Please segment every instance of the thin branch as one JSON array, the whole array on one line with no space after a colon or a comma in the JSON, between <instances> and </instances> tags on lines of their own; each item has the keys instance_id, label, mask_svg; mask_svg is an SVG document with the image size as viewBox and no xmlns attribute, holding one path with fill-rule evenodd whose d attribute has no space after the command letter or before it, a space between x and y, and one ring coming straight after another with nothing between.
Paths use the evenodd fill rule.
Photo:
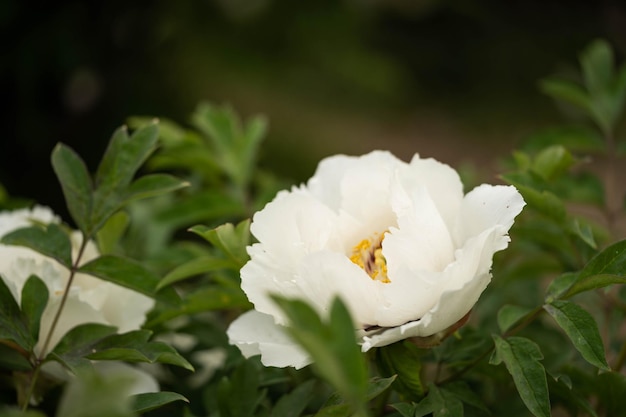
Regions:
<instances>
[{"instance_id":1,"label":"thin branch","mask_svg":"<svg viewBox=\"0 0 626 417\"><path fill-rule=\"evenodd\" d=\"M67 300L77 270L85 249L89 239L83 233L82 240L76 259L72 265L62 298L46 337L39 354L35 361L35 367L28 392L27 393L24 404L22 406L22 410L25 411L34 392L41 368L54 333Z\"/></svg>"}]
</instances>

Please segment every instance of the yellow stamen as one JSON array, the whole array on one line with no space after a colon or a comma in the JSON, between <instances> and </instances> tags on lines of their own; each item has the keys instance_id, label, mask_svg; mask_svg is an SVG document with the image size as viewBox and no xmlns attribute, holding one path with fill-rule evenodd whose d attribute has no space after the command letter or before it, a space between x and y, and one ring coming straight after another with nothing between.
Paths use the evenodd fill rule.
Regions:
<instances>
[{"instance_id":1,"label":"yellow stamen","mask_svg":"<svg viewBox=\"0 0 626 417\"><path fill-rule=\"evenodd\" d=\"M352 248L352 253L349 258L355 264L362 268L372 279L383 283L387 283L391 282L387 275L387 269L386 260L382 253L382 244L386 232L383 232L379 238L377 233L373 238L364 239Z\"/></svg>"}]
</instances>

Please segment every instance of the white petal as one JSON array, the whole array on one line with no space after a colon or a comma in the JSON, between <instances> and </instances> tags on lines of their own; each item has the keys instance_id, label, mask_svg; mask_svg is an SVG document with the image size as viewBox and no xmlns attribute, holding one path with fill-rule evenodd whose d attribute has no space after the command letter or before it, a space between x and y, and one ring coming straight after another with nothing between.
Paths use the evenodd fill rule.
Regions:
<instances>
[{"instance_id":1,"label":"white petal","mask_svg":"<svg viewBox=\"0 0 626 417\"><path fill-rule=\"evenodd\" d=\"M415 271L405 267L400 267L395 272L394 276L397 282L392 281L384 286L381 291L383 292L385 304L378 309L375 324L384 327L396 326L411 320L415 320L427 313L434 305L439 298L444 284L440 278L441 273L426 271Z\"/></svg>"},{"instance_id":2,"label":"white petal","mask_svg":"<svg viewBox=\"0 0 626 417\"><path fill-rule=\"evenodd\" d=\"M3 258L5 262L0 270L0 274L12 293L18 304L21 304L21 294L24 285L31 275L37 275L44 283L51 294L64 290L68 275L68 271L57 263L29 249L25 248L15 247L0 245L0 258Z\"/></svg>"},{"instance_id":3,"label":"white petal","mask_svg":"<svg viewBox=\"0 0 626 417\"><path fill-rule=\"evenodd\" d=\"M284 331L282 327L275 324L271 316L252 310L245 313L234 321L227 330L230 343L237 346L246 358L260 354L262 363L266 366L284 367L291 366L299 369L309 364L311 359Z\"/></svg>"},{"instance_id":4,"label":"white petal","mask_svg":"<svg viewBox=\"0 0 626 417\"><path fill-rule=\"evenodd\" d=\"M300 268L299 278L295 284L301 289L302 297L320 312L325 317L334 298L338 296L345 302L357 326L377 324L378 310L385 307L384 299L382 295L382 290L387 284L372 279L359 267L348 259L344 254L327 251L323 251L311 255L303 260Z\"/></svg>"},{"instance_id":5,"label":"white petal","mask_svg":"<svg viewBox=\"0 0 626 417\"><path fill-rule=\"evenodd\" d=\"M35 206L31 209L22 209L10 211L4 211L0 212L0 237L20 228L32 226L34 222L43 224L58 223L59 219L48 207L40 206Z\"/></svg>"},{"instance_id":6,"label":"white petal","mask_svg":"<svg viewBox=\"0 0 626 417\"><path fill-rule=\"evenodd\" d=\"M454 247L448 228L426 188L422 186L410 195L400 192L394 194L393 206L398 215L398 228L391 228L383 243L383 254L387 262L388 276L391 282L382 289L389 308L381 310L376 324L385 327L395 326L420 318L434 306L445 286L445 281L442 277L442 272L454 259Z\"/></svg>"},{"instance_id":7,"label":"white petal","mask_svg":"<svg viewBox=\"0 0 626 417\"><path fill-rule=\"evenodd\" d=\"M322 202L337 212L345 202L348 190L342 181L349 176L355 185L360 177L362 185L353 191L360 192L367 190L371 186L377 189L385 186L393 175L396 168L400 165L407 165L387 151L373 151L365 155L361 156L333 155L320 161L314 175L307 183L308 190ZM373 181L376 185L368 182L369 180Z\"/></svg>"},{"instance_id":8,"label":"white petal","mask_svg":"<svg viewBox=\"0 0 626 417\"><path fill-rule=\"evenodd\" d=\"M101 312L98 311L88 304L79 300L75 293L71 293L68 297L62 313L51 338L47 351L51 351L66 333L77 325L88 323L95 323L108 324ZM50 299L42 315L39 339L35 351L38 355L40 352L51 327L53 319L57 312L61 301L61 294L50 294Z\"/></svg>"},{"instance_id":9,"label":"white petal","mask_svg":"<svg viewBox=\"0 0 626 417\"><path fill-rule=\"evenodd\" d=\"M511 186L496 186L484 184L475 188L465 196L461 205L455 228L455 240L458 247L462 246L464 242L472 236L476 236L486 230L499 225L504 227L507 232L513 224L514 219L521 211L525 204L524 200L515 187Z\"/></svg>"},{"instance_id":10,"label":"white petal","mask_svg":"<svg viewBox=\"0 0 626 417\"><path fill-rule=\"evenodd\" d=\"M304 298L293 284L297 277L297 271L302 259L308 255L324 248L332 248L343 251L339 244L340 228L336 227L338 215L316 200L308 193L298 190L288 193L283 193L254 216L251 231L260 242L247 249L252 259L241 269L242 288L257 310L275 316L281 324L285 323L281 312L267 295L276 294L292 298Z\"/></svg>"},{"instance_id":11,"label":"white petal","mask_svg":"<svg viewBox=\"0 0 626 417\"><path fill-rule=\"evenodd\" d=\"M153 376L141 369L119 361L102 361L100 362L94 362L94 368L103 376L111 378L122 377L128 377L133 381L127 393L128 396L146 393L159 392L159 384Z\"/></svg>"},{"instance_id":12,"label":"white petal","mask_svg":"<svg viewBox=\"0 0 626 417\"><path fill-rule=\"evenodd\" d=\"M425 187L420 187L409 195L404 193L394 193L393 208L398 218L397 222L398 226L390 228L390 233L383 242L383 253L387 261L391 280L394 268L403 265L415 271L425 270L430 271L442 271L453 259L454 248L451 236L446 223L430 195Z\"/></svg>"},{"instance_id":13,"label":"white petal","mask_svg":"<svg viewBox=\"0 0 626 417\"><path fill-rule=\"evenodd\" d=\"M395 223L395 217L390 208L389 199L390 188L398 170L406 168L407 164L388 152L380 151L374 151L360 157L353 157L342 155L327 158L321 162L315 174L307 184L308 190L321 201L336 212L345 214L364 229L359 240L374 232L380 232L385 230L391 225Z\"/></svg>"},{"instance_id":14,"label":"white petal","mask_svg":"<svg viewBox=\"0 0 626 417\"><path fill-rule=\"evenodd\" d=\"M410 163L409 169L402 172L399 181L407 192L422 188L426 188L443 220L447 225L452 225L454 221L463 197L463 185L457 172L449 166L431 158L425 159L420 159L418 155L415 155Z\"/></svg>"},{"instance_id":15,"label":"white petal","mask_svg":"<svg viewBox=\"0 0 626 417\"><path fill-rule=\"evenodd\" d=\"M191 355L191 359L194 363L196 368L194 374L189 377L188 380L189 385L194 388L198 388L206 384L210 378L214 375L217 370L223 366L227 358L227 351L223 348L220 347L206 350L196 351Z\"/></svg>"},{"instance_id":16,"label":"white petal","mask_svg":"<svg viewBox=\"0 0 626 417\"><path fill-rule=\"evenodd\" d=\"M280 254L276 260L281 262L281 265L291 266L297 263L305 254L330 246L337 245L337 237L334 232L338 215L307 192L296 189L289 193L285 192L279 194L276 199L266 205L264 209L254 214L251 231L261 244L266 252L273 254Z\"/></svg>"},{"instance_id":17,"label":"white petal","mask_svg":"<svg viewBox=\"0 0 626 417\"><path fill-rule=\"evenodd\" d=\"M502 238L504 227L489 230L469 241L467 245L462 251L458 251L459 258L443 273L441 278L445 283L445 287L434 306L419 319L387 330L382 333L364 338L363 347L364 351L372 347L386 345L410 337L426 337L442 331L450 327L463 318L472 308L491 280L490 268L492 263L492 257Z\"/></svg>"},{"instance_id":18,"label":"white petal","mask_svg":"<svg viewBox=\"0 0 626 417\"><path fill-rule=\"evenodd\" d=\"M153 299L144 295L126 288L108 282L103 284L108 288L106 301L101 310L106 320L112 325L117 327L119 333L123 333L134 330L138 330L142 326L145 321L146 314L152 309L155 303Z\"/></svg>"}]
</instances>

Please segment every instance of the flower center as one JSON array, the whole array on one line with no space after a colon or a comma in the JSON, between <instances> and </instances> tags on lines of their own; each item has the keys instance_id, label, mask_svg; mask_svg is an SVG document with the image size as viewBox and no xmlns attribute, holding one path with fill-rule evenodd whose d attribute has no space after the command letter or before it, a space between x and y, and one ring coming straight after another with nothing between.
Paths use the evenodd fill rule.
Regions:
<instances>
[{"instance_id":1,"label":"flower center","mask_svg":"<svg viewBox=\"0 0 626 417\"><path fill-rule=\"evenodd\" d=\"M371 237L363 240L353 247L350 257L351 261L360 267L374 280L384 283L391 283L387 275L387 267L386 260L382 253L382 243L387 232L386 231L381 234L376 233Z\"/></svg>"}]
</instances>

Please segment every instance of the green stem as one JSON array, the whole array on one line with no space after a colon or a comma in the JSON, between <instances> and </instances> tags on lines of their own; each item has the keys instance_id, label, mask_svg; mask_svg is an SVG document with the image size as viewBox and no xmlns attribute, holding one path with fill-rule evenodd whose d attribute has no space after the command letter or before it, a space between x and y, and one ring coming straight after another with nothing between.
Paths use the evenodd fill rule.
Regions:
<instances>
[{"instance_id":1,"label":"green stem","mask_svg":"<svg viewBox=\"0 0 626 417\"><path fill-rule=\"evenodd\" d=\"M390 389L386 389L376 400L375 405L373 409L373 415L375 416L379 416L384 415L386 406L392 390Z\"/></svg>"},{"instance_id":2,"label":"green stem","mask_svg":"<svg viewBox=\"0 0 626 417\"><path fill-rule=\"evenodd\" d=\"M527 313L526 318L513 328L505 332L502 336L505 338L512 336L516 334L530 324L537 316L543 312L543 306L539 306L532 310L531 312Z\"/></svg>"},{"instance_id":3,"label":"green stem","mask_svg":"<svg viewBox=\"0 0 626 417\"><path fill-rule=\"evenodd\" d=\"M435 383L439 386L455 380L470 370L478 364L494 350L495 346L491 346L489 349L484 352L469 364L463 368L444 379Z\"/></svg>"},{"instance_id":4,"label":"green stem","mask_svg":"<svg viewBox=\"0 0 626 417\"><path fill-rule=\"evenodd\" d=\"M72 265L70 272L61 301L53 319L52 323L46 337L39 354L35 361L35 367L28 392L21 410L25 411L34 392L40 371L53 335L67 300L79 264L89 239L83 234L82 238L83 240L81 244L75 261Z\"/></svg>"}]
</instances>

